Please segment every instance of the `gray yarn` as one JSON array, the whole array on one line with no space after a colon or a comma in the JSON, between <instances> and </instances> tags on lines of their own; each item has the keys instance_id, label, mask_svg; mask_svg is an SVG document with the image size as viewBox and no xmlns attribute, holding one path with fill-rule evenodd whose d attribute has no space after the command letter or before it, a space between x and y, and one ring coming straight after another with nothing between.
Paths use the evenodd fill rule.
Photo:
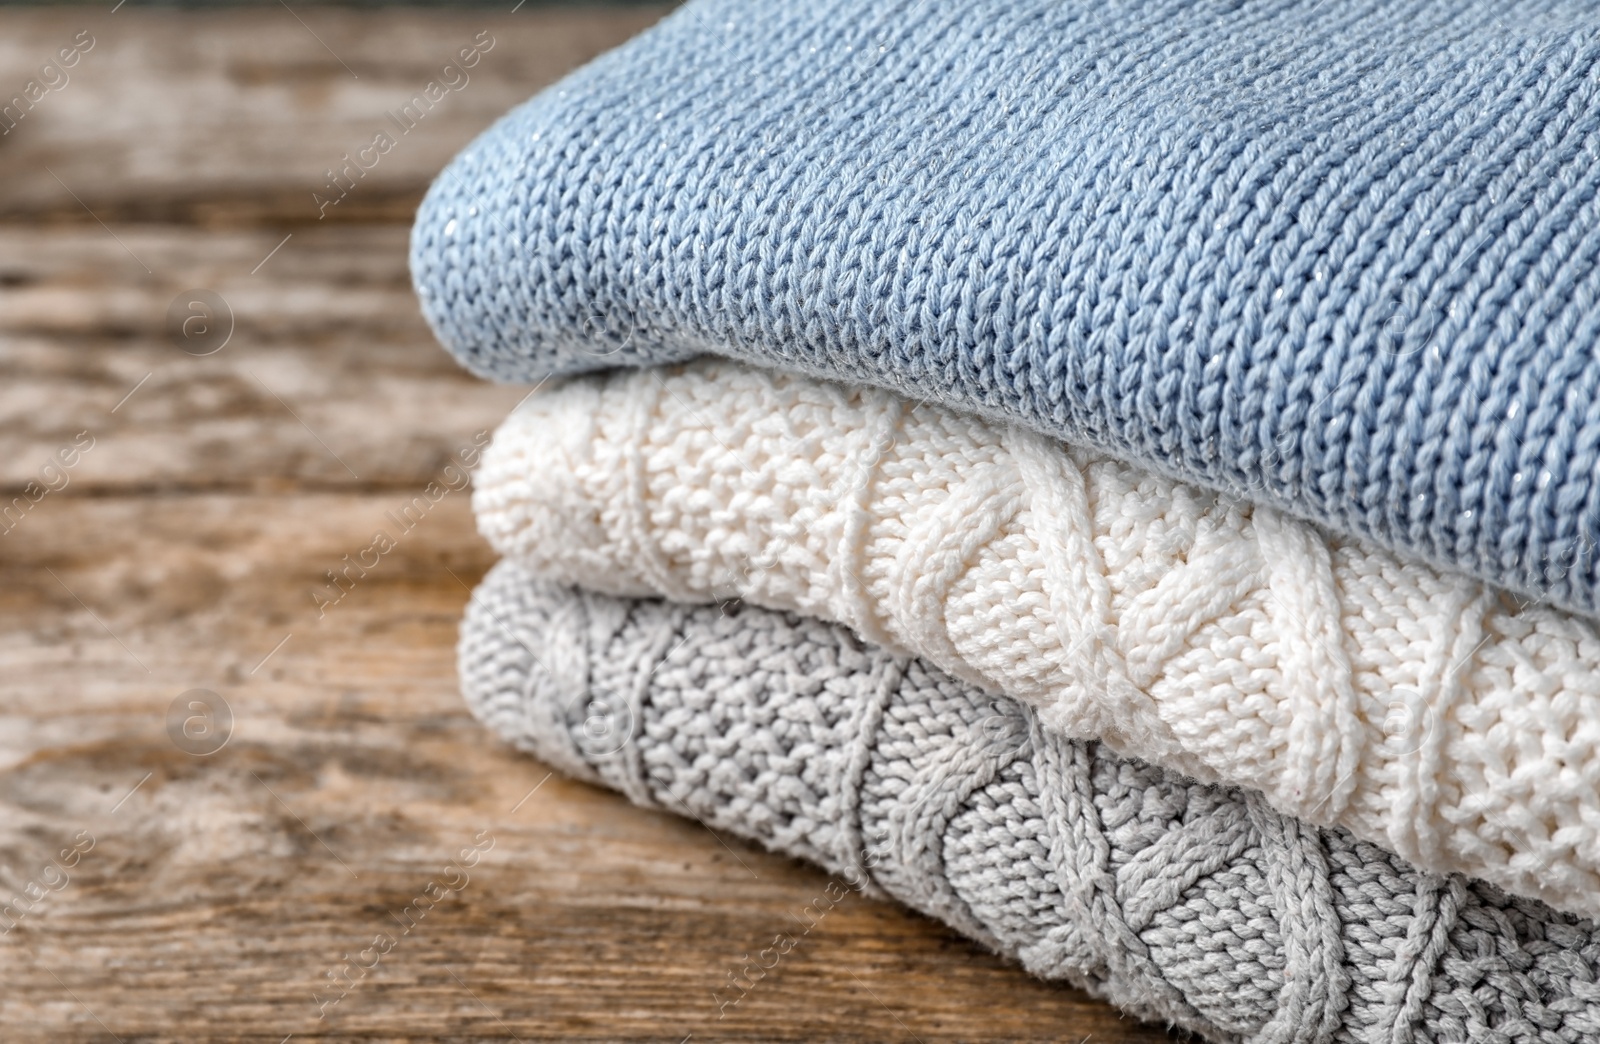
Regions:
<instances>
[{"instance_id":1,"label":"gray yarn","mask_svg":"<svg viewBox=\"0 0 1600 1044\"><path fill-rule=\"evenodd\" d=\"M1244 792L1205 785L1041 730L1034 714L1019 702L989 697L918 660L897 659L831 624L751 607L687 606L601 596L543 583L505 561L487 575L468 608L458 649L463 691L473 712L500 735L566 772L622 791L637 804L696 815L710 825L821 865L873 894L885 894L944 921L1045 978L1068 980L1143 1018L1177 1024L1214 1040L1291 1044L1600 1040L1600 927L1466 878L1429 876L1370 844L1285 817Z\"/></svg>"}]
</instances>

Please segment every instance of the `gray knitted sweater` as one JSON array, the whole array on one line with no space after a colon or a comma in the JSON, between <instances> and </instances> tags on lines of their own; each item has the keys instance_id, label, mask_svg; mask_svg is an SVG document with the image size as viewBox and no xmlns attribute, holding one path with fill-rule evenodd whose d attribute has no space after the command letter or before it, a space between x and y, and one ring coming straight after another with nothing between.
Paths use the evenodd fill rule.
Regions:
<instances>
[{"instance_id":1,"label":"gray knitted sweater","mask_svg":"<svg viewBox=\"0 0 1600 1044\"><path fill-rule=\"evenodd\" d=\"M463 690L473 713L503 736L574 776L616 788L640 805L690 811L712 825L821 865L871 893L893 896L1049 978L1071 981L1144 1018L1175 1023L1219 1042L1600 1041L1600 927L1464 878L1426 875L1372 845L1282 816L1249 794L1209 786L1043 731L1026 705L985 695L921 662L893 657L832 624L748 607L699 607L605 597L545 584L506 561L489 573L469 605L458 646Z\"/></svg>"}]
</instances>

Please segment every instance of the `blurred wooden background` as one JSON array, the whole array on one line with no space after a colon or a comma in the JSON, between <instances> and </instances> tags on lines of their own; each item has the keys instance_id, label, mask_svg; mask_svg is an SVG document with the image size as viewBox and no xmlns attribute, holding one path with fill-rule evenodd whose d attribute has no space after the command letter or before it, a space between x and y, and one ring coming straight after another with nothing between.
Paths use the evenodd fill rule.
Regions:
<instances>
[{"instance_id":1,"label":"blurred wooden background","mask_svg":"<svg viewBox=\"0 0 1600 1044\"><path fill-rule=\"evenodd\" d=\"M823 874L559 777L490 738L463 711L453 673L454 628L471 586L491 562L460 492L450 496L321 618L311 595L478 432L492 427L524 391L473 382L434 345L411 296L405 257L409 218L432 173L506 107L658 18L661 9L353 11L275 7L206 13L97 8L0 9L0 98L47 78L0 144L0 504L25 498L0 530L0 1021L6 1041L709 1039L1154 1041L1167 1038L1070 989L1039 983L918 915L853 896L723 1018L712 992L826 887ZM495 43L469 75L321 221L313 197L342 155L370 143L394 111L486 30ZM168 304L192 288L218 293L234 315L231 339L211 355L168 336ZM493 842L466 882L380 956L369 947L463 849ZM225 747L207 755L204 719L181 732L192 689L210 690L233 716ZM45 69L62 50L88 41L71 68Z\"/></svg>"}]
</instances>

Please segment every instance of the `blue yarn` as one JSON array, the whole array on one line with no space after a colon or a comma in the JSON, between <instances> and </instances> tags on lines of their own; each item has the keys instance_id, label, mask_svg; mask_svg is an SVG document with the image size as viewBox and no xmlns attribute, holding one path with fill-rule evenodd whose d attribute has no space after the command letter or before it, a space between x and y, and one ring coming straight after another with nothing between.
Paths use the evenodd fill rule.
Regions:
<instances>
[{"instance_id":1,"label":"blue yarn","mask_svg":"<svg viewBox=\"0 0 1600 1044\"><path fill-rule=\"evenodd\" d=\"M474 373L507 381L716 354L899 391L1033 427L1581 611L1600 610L1600 404L1600 266L1600 4L1454 0L810 0L693 0L654 28L531 99L473 142L436 181L416 219L411 262L425 313L441 340Z\"/></svg>"}]
</instances>

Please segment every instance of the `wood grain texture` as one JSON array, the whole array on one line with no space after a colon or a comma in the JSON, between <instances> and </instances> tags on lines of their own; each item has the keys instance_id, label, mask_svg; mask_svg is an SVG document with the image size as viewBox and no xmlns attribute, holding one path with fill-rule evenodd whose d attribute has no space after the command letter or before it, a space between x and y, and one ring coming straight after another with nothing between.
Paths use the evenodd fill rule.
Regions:
<instances>
[{"instance_id":1,"label":"wood grain texture","mask_svg":"<svg viewBox=\"0 0 1600 1044\"><path fill-rule=\"evenodd\" d=\"M0 929L0 1019L6 1041L581 1040L1161 1040L1166 1036L1070 989L1038 982L919 915L850 896L734 1006L727 980L828 887L823 873L563 778L492 739L465 714L454 680L454 631L469 590L491 562L461 492L448 494L403 535L389 518L526 391L474 382L434 346L411 297L405 266L406 221L429 175L502 109L657 17L659 10L518 13L303 10L214 13L148 12L0 10L0 95L86 25L97 47L0 145L0 507L24 497L0 540ZM317 221L308 199L319 171L465 39L491 24L499 43L449 110L377 171L336 221ZM220 293L235 315L232 337L215 355L191 356L168 335L168 303L194 287ZM168 717L175 699L198 688L215 694L234 718L225 746L205 756L184 751ZM336 604L319 613L312 593L381 528L398 546ZM50 463L86 433L93 444L64 469ZM480 855L464 874L447 865L475 845ZM29 481L59 487L28 501Z\"/></svg>"},{"instance_id":2,"label":"wood grain texture","mask_svg":"<svg viewBox=\"0 0 1600 1044\"><path fill-rule=\"evenodd\" d=\"M400 9L290 11L277 4L235 11L140 10L134 3L112 13L108 7L5 12L6 33L0 34L0 99L18 94L30 79L62 82L42 68L83 33L92 44L68 70L60 89L48 90L0 141L0 217L83 221L85 206L102 220L185 220L210 225L319 221L312 193L327 183L325 172L385 128L398 140L326 220L408 221L416 200L442 164L476 132L535 90L659 18L663 8L511 12L512 3L469 12L430 12ZM405 135L396 131L388 116L436 81L446 89L438 102ZM491 44L471 69L444 71L486 31Z\"/></svg>"}]
</instances>

